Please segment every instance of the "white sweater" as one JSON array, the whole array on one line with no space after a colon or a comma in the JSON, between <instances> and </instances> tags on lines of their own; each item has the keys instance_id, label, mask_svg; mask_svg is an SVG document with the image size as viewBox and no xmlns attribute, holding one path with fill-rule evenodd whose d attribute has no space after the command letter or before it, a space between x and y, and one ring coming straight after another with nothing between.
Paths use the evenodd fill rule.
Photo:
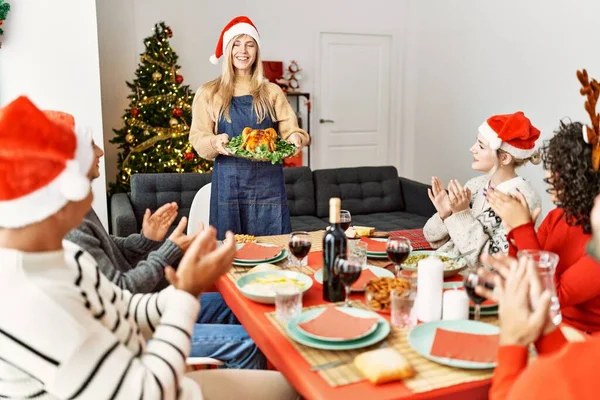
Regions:
<instances>
[{"instance_id":1,"label":"white sweater","mask_svg":"<svg viewBox=\"0 0 600 400\"><path fill-rule=\"evenodd\" d=\"M483 194L483 189L488 187L490 182L487 174L470 180L465 184L465 188L469 188L471 192L470 209L452 215L443 221L437 213L429 219L423 229L424 236L434 249L457 256L474 249L476 251L464 257L468 265L473 266L477 265L481 254L507 253L509 248L506 236L507 232L500 217L495 214ZM518 190L523 194L527 201L531 212L542 205L540 197L532 185L521 177L515 177L498 185L495 189L504 193L513 194Z\"/></svg>"},{"instance_id":2,"label":"white sweater","mask_svg":"<svg viewBox=\"0 0 600 400\"><path fill-rule=\"evenodd\" d=\"M158 293L133 295L108 281L99 271L93 258L74 244L65 241L65 251L41 253L26 253L0 247L0 398L79 399L203 399L199 387L183 375L190 348L190 337L199 309L199 300L188 294L170 287Z\"/></svg>"}]
</instances>

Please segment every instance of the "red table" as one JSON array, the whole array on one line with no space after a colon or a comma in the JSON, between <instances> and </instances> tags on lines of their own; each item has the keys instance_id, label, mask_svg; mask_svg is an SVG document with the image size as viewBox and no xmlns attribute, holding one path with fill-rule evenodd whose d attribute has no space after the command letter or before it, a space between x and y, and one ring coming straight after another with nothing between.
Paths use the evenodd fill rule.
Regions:
<instances>
[{"instance_id":1,"label":"red table","mask_svg":"<svg viewBox=\"0 0 600 400\"><path fill-rule=\"evenodd\" d=\"M225 300L252 338L272 364L281 372L304 398L318 400L367 400L410 399L486 399L490 384L490 379L462 384L422 393L414 394L401 382L392 383L378 386L373 385L365 380L354 384L336 387L331 387L322 379L318 373L310 370L310 366L295 349L285 336L266 318L265 313L275 311L273 306L256 303L246 298L236 287L234 282L228 276L222 276L216 285ZM322 286L315 283L305 295L303 301L303 306L310 306L324 303L322 299ZM311 253L313 260L309 259L309 264L318 261L313 258L321 253ZM365 299L359 295L356 295L356 299Z\"/></svg>"}]
</instances>

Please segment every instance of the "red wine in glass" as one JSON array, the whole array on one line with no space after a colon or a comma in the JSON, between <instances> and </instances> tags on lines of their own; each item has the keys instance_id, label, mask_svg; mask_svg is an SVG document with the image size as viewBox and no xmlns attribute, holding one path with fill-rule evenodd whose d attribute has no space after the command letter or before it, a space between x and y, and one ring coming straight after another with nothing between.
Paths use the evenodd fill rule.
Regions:
<instances>
[{"instance_id":1,"label":"red wine in glass","mask_svg":"<svg viewBox=\"0 0 600 400\"><path fill-rule=\"evenodd\" d=\"M474 272L470 272L464 279L463 285L468 296L475 305L474 320L480 320L480 315L481 303L483 303L486 299L475 292L475 288L479 285L483 286L489 289L493 289L494 286L491 284L486 282L480 281L479 276Z\"/></svg>"},{"instance_id":2,"label":"red wine in glass","mask_svg":"<svg viewBox=\"0 0 600 400\"><path fill-rule=\"evenodd\" d=\"M341 227L344 232L350 227L352 218L351 219L351 214L349 211L345 210L340 210L340 223Z\"/></svg>"},{"instance_id":3,"label":"red wine in glass","mask_svg":"<svg viewBox=\"0 0 600 400\"><path fill-rule=\"evenodd\" d=\"M386 250L388 258L395 264L398 265L402 264L408 257L410 253L410 247L406 246L401 246L394 248L388 247Z\"/></svg>"},{"instance_id":4,"label":"red wine in glass","mask_svg":"<svg viewBox=\"0 0 600 400\"><path fill-rule=\"evenodd\" d=\"M307 240L302 240L295 238L291 240L288 243L290 251L297 259L301 260L309 254L311 247L311 242Z\"/></svg>"},{"instance_id":5,"label":"red wine in glass","mask_svg":"<svg viewBox=\"0 0 600 400\"><path fill-rule=\"evenodd\" d=\"M339 258L336 261L336 272L338 277L345 287L345 307L351 307L350 298L349 299L352 284L356 282L359 278L362 272L362 265L358 263L354 263L345 259Z\"/></svg>"},{"instance_id":6,"label":"red wine in glass","mask_svg":"<svg viewBox=\"0 0 600 400\"><path fill-rule=\"evenodd\" d=\"M351 221L350 220L348 221L342 222L340 223L342 230L346 231L350 226L351 225Z\"/></svg>"}]
</instances>

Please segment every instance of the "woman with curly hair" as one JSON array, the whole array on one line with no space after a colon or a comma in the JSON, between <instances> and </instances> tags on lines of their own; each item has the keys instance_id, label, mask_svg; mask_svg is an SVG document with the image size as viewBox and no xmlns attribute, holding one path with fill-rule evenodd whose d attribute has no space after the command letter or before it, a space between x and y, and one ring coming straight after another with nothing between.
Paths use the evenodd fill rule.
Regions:
<instances>
[{"instance_id":1,"label":"woman with curly hair","mask_svg":"<svg viewBox=\"0 0 600 400\"><path fill-rule=\"evenodd\" d=\"M590 213L594 204L594 198L600 191L600 174L592 167L592 147L582 136L583 124L576 122L561 122L559 129L542 150L542 157L551 199L557 207L548 214L536 233L533 220L526 202L493 190L489 190L486 197L492 208L502 219L506 225L512 227L507 235L511 245L510 254L514 255L519 250L539 249L557 253L560 258L555 274L555 283L564 322L586 332L600 332L600 269L595 261L586 254L586 245L591 239Z\"/></svg>"}]
</instances>

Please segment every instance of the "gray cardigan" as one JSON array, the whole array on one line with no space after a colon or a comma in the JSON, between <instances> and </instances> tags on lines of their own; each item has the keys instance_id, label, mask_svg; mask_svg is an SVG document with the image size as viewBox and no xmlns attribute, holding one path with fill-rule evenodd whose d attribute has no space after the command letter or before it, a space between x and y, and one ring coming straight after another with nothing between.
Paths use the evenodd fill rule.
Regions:
<instances>
[{"instance_id":1,"label":"gray cardigan","mask_svg":"<svg viewBox=\"0 0 600 400\"><path fill-rule=\"evenodd\" d=\"M98 264L100 270L107 278L120 287L134 293L147 293L157 290L168 285L164 279L164 268L168 265L176 266L183 254L182 250L174 243L170 241L158 242L145 238L142 234L133 234L124 238L109 235L104 228L95 212L91 210L86 216L83 224L69 233L65 239L75 243L91 254Z\"/></svg>"}]
</instances>

